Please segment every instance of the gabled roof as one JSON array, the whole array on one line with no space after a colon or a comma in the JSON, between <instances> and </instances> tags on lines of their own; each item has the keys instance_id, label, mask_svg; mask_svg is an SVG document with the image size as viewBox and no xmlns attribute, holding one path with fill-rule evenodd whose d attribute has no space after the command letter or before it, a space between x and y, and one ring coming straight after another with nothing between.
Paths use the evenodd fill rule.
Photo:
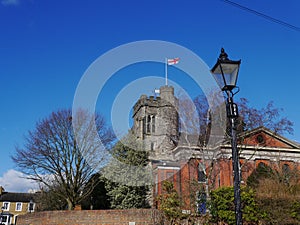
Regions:
<instances>
[{"instance_id":1,"label":"gabled roof","mask_svg":"<svg viewBox=\"0 0 300 225\"><path fill-rule=\"evenodd\" d=\"M262 146L285 148L296 149L300 149L300 145L299 144L288 139L272 131L265 127L261 126L252 130L244 132L239 135L240 143L240 144L249 145L258 145Z\"/></svg>"},{"instance_id":2,"label":"gabled roof","mask_svg":"<svg viewBox=\"0 0 300 225\"><path fill-rule=\"evenodd\" d=\"M0 197L0 202L5 202L3 201L12 202L30 202L30 200L33 200L34 202L34 198L35 198L37 194L33 193L19 193L7 192L3 192L1 196Z\"/></svg>"}]
</instances>

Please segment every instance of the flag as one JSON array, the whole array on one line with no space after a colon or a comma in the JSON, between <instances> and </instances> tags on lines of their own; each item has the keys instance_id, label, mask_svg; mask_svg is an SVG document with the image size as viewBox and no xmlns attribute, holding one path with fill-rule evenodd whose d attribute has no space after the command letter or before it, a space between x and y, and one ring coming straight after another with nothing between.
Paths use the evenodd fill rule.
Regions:
<instances>
[{"instance_id":1,"label":"flag","mask_svg":"<svg viewBox=\"0 0 300 225\"><path fill-rule=\"evenodd\" d=\"M173 65L178 64L180 59L178 58L175 58L171 59L167 59L167 64L169 65Z\"/></svg>"}]
</instances>

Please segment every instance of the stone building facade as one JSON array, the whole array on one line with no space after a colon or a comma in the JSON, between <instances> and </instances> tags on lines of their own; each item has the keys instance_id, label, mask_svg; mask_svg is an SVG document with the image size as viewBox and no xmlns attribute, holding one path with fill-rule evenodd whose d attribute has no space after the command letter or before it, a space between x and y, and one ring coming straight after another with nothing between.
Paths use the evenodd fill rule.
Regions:
<instances>
[{"instance_id":1,"label":"stone building facade","mask_svg":"<svg viewBox=\"0 0 300 225\"><path fill-rule=\"evenodd\" d=\"M133 111L133 118L134 122L133 127L133 131L137 139L143 141L145 145L146 150L149 150L151 154L151 159L158 159L160 160L165 159L165 160L169 159L170 153L176 146L176 141L178 138L179 123L178 119L178 99L174 95L174 88L169 86L164 86L159 89L161 95L158 97L142 95L139 99L134 106Z\"/></svg>"},{"instance_id":2,"label":"stone building facade","mask_svg":"<svg viewBox=\"0 0 300 225\"><path fill-rule=\"evenodd\" d=\"M154 198L162 193L162 181L169 180L173 182L176 189L185 203L185 210L195 210L195 199L204 194L208 194L210 189L225 186L233 186L233 180L232 155L230 142L226 141L212 145L208 147L199 143L197 137L189 136L193 141L187 143L180 133L180 129L178 109L178 100L174 94L174 88L170 86L164 86L159 89L160 95L155 97L151 96L142 95L133 107L133 131L138 140L142 140L146 148L150 153L150 158L154 173L154 188L153 192ZM262 127L240 134L238 148L240 152L240 157L242 184L243 185L250 174L260 165L268 165L276 169L286 168L291 169L300 169L300 145L281 136L263 127ZM198 195L194 198L190 198L193 191ZM195 190L195 185L202 188Z\"/></svg>"}]
</instances>

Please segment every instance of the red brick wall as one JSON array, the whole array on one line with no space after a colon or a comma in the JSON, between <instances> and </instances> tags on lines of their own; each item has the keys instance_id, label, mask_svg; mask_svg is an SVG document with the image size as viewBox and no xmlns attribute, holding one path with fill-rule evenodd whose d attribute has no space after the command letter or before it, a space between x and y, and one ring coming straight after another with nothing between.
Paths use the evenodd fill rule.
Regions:
<instances>
[{"instance_id":1,"label":"red brick wall","mask_svg":"<svg viewBox=\"0 0 300 225\"><path fill-rule=\"evenodd\" d=\"M289 145L271 136L267 135L263 132L259 132L256 134L246 138L243 140L243 144L247 145L258 146L278 147L287 148L292 148ZM257 138L259 136L263 137L261 144L257 139Z\"/></svg>"},{"instance_id":2,"label":"red brick wall","mask_svg":"<svg viewBox=\"0 0 300 225\"><path fill-rule=\"evenodd\" d=\"M17 225L77 225L82 224L86 225L90 224L97 225L129 225L129 222L135 222L135 225L151 225L160 224L161 219L161 215L158 210L150 209L132 209L128 210L89 210L67 211L53 211L37 212L20 216L19 216L17 221Z\"/></svg>"}]
</instances>

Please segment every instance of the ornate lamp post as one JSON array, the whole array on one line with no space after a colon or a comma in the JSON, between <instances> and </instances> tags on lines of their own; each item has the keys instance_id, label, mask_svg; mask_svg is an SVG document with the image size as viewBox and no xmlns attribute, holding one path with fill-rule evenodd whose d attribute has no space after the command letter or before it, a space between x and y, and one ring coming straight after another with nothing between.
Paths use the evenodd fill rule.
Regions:
<instances>
[{"instance_id":1,"label":"ornate lamp post","mask_svg":"<svg viewBox=\"0 0 300 225\"><path fill-rule=\"evenodd\" d=\"M226 53L222 47L221 53L215 65L211 70L211 72L221 89L225 92L227 96L227 100L226 105L227 116L230 122L231 137L232 153L232 163L233 165L234 195L235 211L236 225L242 225L241 199L240 194L240 184L241 178L240 171L239 156L237 146L236 120L238 116L238 109L237 105L233 101L233 96L240 90L236 85L241 60L235 61L229 59ZM234 88L236 90L234 93Z\"/></svg>"}]
</instances>

